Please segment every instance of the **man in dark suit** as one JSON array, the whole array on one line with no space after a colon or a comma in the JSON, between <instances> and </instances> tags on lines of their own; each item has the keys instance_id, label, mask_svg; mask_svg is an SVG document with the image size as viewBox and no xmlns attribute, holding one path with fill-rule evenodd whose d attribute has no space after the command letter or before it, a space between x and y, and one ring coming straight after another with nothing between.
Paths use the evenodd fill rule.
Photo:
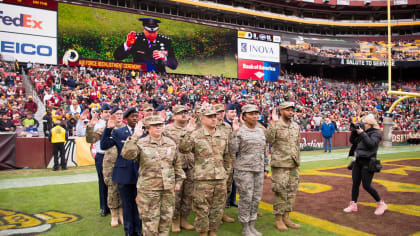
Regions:
<instances>
[{"instance_id":1,"label":"man in dark suit","mask_svg":"<svg viewBox=\"0 0 420 236\"><path fill-rule=\"evenodd\" d=\"M125 141L128 137L132 135L138 120L138 113L137 108L133 107L126 110L123 117L127 122L127 126L119 129L113 130L116 124L116 116L114 115L109 119L100 142L100 148L106 150L114 146L117 146L118 155L114 166L112 180L118 184L118 190L119 188L123 209L124 229L126 235L141 235L141 219L140 221L137 205L135 199L136 199L137 191L136 185L138 177L138 173L139 165L136 161L124 159L120 154Z\"/></svg>"},{"instance_id":2,"label":"man in dark suit","mask_svg":"<svg viewBox=\"0 0 420 236\"><path fill-rule=\"evenodd\" d=\"M165 36L158 34L158 32L160 20L152 18L139 18L139 20L143 22L143 33L136 33L135 31L131 31L127 36L126 42L122 45L118 47L114 53L114 58L117 60L122 60L126 58L131 54L133 57L133 61L139 63L143 63L147 65L147 71L154 71L162 73L166 72L166 66L172 69L177 69L178 63L173 51L171 39Z\"/></svg>"}]
</instances>

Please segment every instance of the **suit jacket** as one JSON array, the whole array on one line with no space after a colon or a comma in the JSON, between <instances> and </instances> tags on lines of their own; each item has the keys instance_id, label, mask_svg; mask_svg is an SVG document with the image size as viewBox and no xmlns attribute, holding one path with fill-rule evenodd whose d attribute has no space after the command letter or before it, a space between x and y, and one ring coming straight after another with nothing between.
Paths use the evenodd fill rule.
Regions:
<instances>
[{"instance_id":1,"label":"suit jacket","mask_svg":"<svg viewBox=\"0 0 420 236\"><path fill-rule=\"evenodd\" d=\"M113 130L112 128L105 128L102 137L100 141L100 147L102 150L106 150L114 146L118 147L117 148L118 154L114 167L113 171L112 180L120 184L137 184L139 163L133 160L128 160L124 158L120 155L126 139L131 135L129 129L126 125L125 127Z\"/></svg>"},{"instance_id":2,"label":"suit jacket","mask_svg":"<svg viewBox=\"0 0 420 236\"><path fill-rule=\"evenodd\" d=\"M133 57L133 61L137 63L145 63L147 66L147 71L154 71L162 73L166 72L165 65L172 69L176 69L178 65L177 58L176 60L172 46L171 39L165 36L158 34L156 40L149 45L148 41L143 33L137 33L137 38L134 44L128 51L125 51L124 45L119 46L114 53L114 58L117 60L122 60L126 58L131 54ZM162 60L157 60L153 59L153 50L168 51L166 63Z\"/></svg>"}]
</instances>

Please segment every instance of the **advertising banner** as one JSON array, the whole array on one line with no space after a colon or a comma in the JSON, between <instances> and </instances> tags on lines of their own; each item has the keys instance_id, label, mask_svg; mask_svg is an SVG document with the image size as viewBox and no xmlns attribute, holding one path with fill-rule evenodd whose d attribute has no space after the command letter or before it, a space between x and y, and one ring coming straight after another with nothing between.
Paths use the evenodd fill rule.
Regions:
<instances>
[{"instance_id":1,"label":"advertising banner","mask_svg":"<svg viewBox=\"0 0 420 236\"><path fill-rule=\"evenodd\" d=\"M0 39L1 41L0 46L1 48L0 53L6 57L4 58L12 58L21 62L32 62L46 64L57 64L57 43L56 38L38 36L22 34L17 34L4 32L0 32Z\"/></svg>"},{"instance_id":2,"label":"advertising banner","mask_svg":"<svg viewBox=\"0 0 420 236\"><path fill-rule=\"evenodd\" d=\"M13 4L29 6L31 7L47 9L56 11L58 6L58 2L53 0L2 0L3 3L9 3Z\"/></svg>"},{"instance_id":3,"label":"advertising banner","mask_svg":"<svg viewBox=\"0 0 420 236\"><path fill-rule=\"evenodd\" d=\"M239 59L238 62L238 78L241 79L263 80L270 81L277 81L280 74L279 70L280 66L278 62L269 62L250 60Z\"/></svg>"},{"instance_id":4,"label":"advertising banner","mask_svg":"<svg viewBox=\"0 0 420 236\"><path fill-rule=\"evenodd\" d=\"M276 43L265 42L261 41L238 38L238 58L241 59L258 60L263 61L276 62L280 62L280 44Z\"/></svg>"},{"instance_id":5,"label":"advertising banner","mask_svg":"<svg viewBox=\"0 0 420 236\"><path fill-rule=\"evenodd\" d=\"M56 37L57 31L57 12L53 11L39 9L28 7L12 5L8 4L0 3L0 31L42 36Z\"/></svg>"},{"instance_id":6,"label":"advertising banner","mask_svg":"<svg viewBox=\"0 0 420 236\"><path fill-rule=\"evenodd\" d=\"M58 57L64 62L81 64L76 60L85 60L85 62L99 61L98 65L112 66L117 65L125 66L134 64L138 64L137 69L149 71L199 75L222 75L226 77L237 78L236 41L237 31L229 29L160 18L118 11L69 4L60 2L58 6L59 15L58 48Z\"/></svg>"}]
</instances>

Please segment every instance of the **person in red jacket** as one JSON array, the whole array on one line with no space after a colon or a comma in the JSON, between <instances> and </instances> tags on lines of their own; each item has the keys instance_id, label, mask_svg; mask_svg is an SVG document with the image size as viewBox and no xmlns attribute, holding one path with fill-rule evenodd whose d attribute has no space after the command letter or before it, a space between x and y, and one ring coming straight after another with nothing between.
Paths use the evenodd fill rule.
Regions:
<instances>
[{"instance_id":1,"label":"person in red jacket","mask_svg":"<svg viewBox=\"0 0 420 236\"><path fill-rule=\"evenodd\" d=\"M28 96L28 100L24 105L24 110L26 110L31 111L34 115L37 111L37 107L38 108L36 103L33 101L33 97L32 96Z\"/></svg>"}]
</instances>

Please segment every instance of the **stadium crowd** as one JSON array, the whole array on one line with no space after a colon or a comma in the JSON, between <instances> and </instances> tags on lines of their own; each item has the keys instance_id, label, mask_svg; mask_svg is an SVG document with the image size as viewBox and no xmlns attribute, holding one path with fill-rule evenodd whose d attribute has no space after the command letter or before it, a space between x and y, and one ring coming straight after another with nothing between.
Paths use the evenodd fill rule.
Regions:
<instances>
[{"instance_id":1,"label":"stadium crowd","mask_svg":"<svg viewBox=\"0 0 420 236\"><path fill-rule=\"evenodd\" d=\"M119 106L125 109L135 105L140 107L146 103L152 104L156 111L162 113L168 123L172 120L172 107L177 104L187 105L191 110L198 106L221 103L233 103L238 113L243 105L248 103L257 104L261 111L259 122L266 126L271 117L272 109L284 101L293 101L296 105L294 119L300 126L302 132L311 131L319 131L324 118L330 118L338 131L348 131L352 122L357 122L362 114L373 112L378 115L381 127L382 116L396 98L386 94L386 88L377 82L369 81L348 81L344 82L332 81L315 76L307 77L297 74L287 74L282 76L277 83L262 81L253 81L230 79L217 76L196 76L173 74L162 76L150 72L144 73L131 71L88 68L84 67L50 66L44 66L34 63L28 71L28 76L47 110L46 119L51 124L43 125L46 132L58 118L73 133L81 113L87 108L100 110L102 104L107 103L113 106ZM9 119L15 126L27 131L36 130L40 121L33 118L37 110L37 105L30 96L26 97L21 74L12 72L14 65L2 62L0 98L0 114L4 115L3 120ZM412 130L416 132L420 125L419 119L420 115L418 99L408 99L399 104L394 111L394 130ZM418 81L405 82L400 87L416 87Z\"/></svg>"}]
</instances>

